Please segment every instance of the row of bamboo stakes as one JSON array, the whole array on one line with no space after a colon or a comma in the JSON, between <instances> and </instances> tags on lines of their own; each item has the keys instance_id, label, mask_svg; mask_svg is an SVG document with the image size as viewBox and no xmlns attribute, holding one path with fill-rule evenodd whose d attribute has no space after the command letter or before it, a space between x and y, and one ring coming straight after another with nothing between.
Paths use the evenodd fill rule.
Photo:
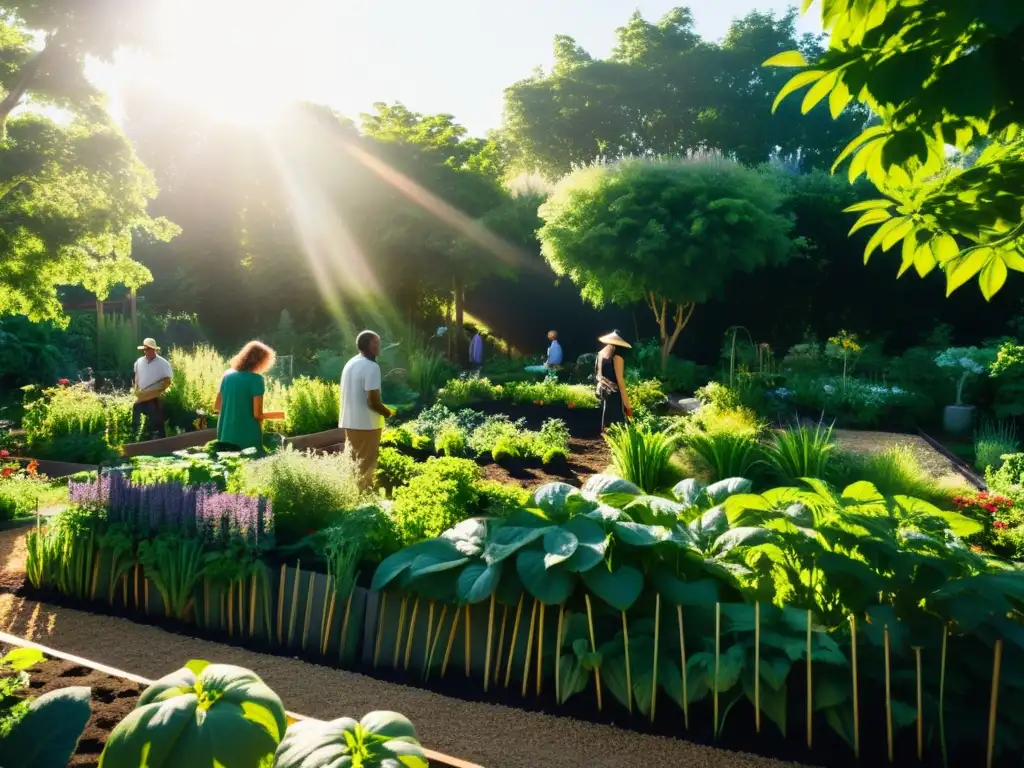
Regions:
<instances>
[{"instance_id":1,"label":"row of bamboo stakes","mask_svg":"<svg viewBox=\"0 0 1024 768\"><path fill-rule=\"evenodd\" d=\"M429 600L422 675L425 680L429 677L450 607L453 615L440 672L442 678L446 676L460 618L464 614L464 661L466 678L471 676L470 606L441 605L440 617L435 629L434 620L436 601ZM532 665L534 636L537 642L535 692L540 697L543 689L543 642L546 604L534 598L530 614L521 684L521 695L527 696ZM487 693L493 680L499 680L505 649L504 641L510 610L508 605L503 606L496 652L494 648L496 597L492 593L489 604L483 687ZM403 654L403 635L410 597L404 594L400 602L397 632L391 660L393 668L408 671L421 600L417 596L413 601ZM993 767L1003 646L1003 639L995 642L988 722L986 767ZM806 624L806 739L808 750L813 748L814 712L813 687L813 613L808 609ZM849 616L851 636L851 670L854 755L860 757L860 706L856 617ZM889 627L885 624L883 631L887 760L894 763L894 740ZM924 758L924 733L922 667L922 647L913 645L916 673L916 749L919 762ZM715 603L715 654L713 692L713 722L715 739L720 736L719 678L721 651L721 603ZM755 605L754 706L755 731L760 735L762 719L760 676L761 610L758 601ZM679 639L684 727L689 731L687 657L682 606L676 605L676 614ZM655 595L654 657L649 718L652 723L656 715L661 615L661 596ZM504 688L510 687L514 656L526 596L522 594L516 606L505 669ZM555 693L557 703L563 703L559 670L564 621L567 612L564 605L559 605L555 652ZM627 614L621 611L626 681L629 697L627 708L631 714L633 693ZM379 667L388 594L383 592L378 613L373 665ZM940 713L944 712L946 663L949 626L943 625L939 703ZM591 601L588 593L585 600L591 651L597 650ZM604 711L600 667L595 667L593 671L598 711ZM939 716L940 743L944 755L946 748L944 716Z\"/></svg>"}]
</instances>

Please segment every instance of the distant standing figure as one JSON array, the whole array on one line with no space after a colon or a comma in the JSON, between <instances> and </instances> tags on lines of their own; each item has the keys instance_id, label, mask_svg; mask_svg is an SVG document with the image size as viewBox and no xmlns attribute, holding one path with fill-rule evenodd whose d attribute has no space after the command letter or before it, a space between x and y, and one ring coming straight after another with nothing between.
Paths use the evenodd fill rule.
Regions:
<instances>
[{"instance_id":1,"label":"distant standing figure","mask_svg":"<svg viewBox=\"0 0 1024 768\"><path fill-rule=\"evenodd\" d=\"M552 330L548 332L548 337L550 344L547 354L546 366L550 368L560 368L563 363L563 351L557 339L557 331Z\"/></svg>"},{"instance_id":2,"label":"distant standing figure","mask_svg":"<svg viewBox=\"0 0 1024 768\"><path fill-rule=\"evenodd\" d=\"M161 438L166 437L166 433L162 403L162 396L171 384L172 369L168 361L157 353L161 350L153 338L146 338L138 349L143 351L143 355L134 363L134 387L136 399L132 413L132 436L138 436L142 415L147 417L147 430L151 433L156 432Z\"/></svg>"},{"instance_id":3,"label":"distant standing figure","mask_svg":"<svg viewBox=\"0 0 1024 768\"><path fill-rule=\"evenodd\" d=\"M356 340L359 353L345 365L341 378L341 397L339 427L344 428L346 444L351 447L354 456L359 465L361 478L360 486L363 491L372 490L378 457L381 435L385 419L393 414L381 401L381 371L376 359L380 352L380 337L372 331L362 331Z\"/></svg>"},{"instance_id":4,"label":"distant standing figure","mask_svg":"<svg viewBox=\"0 0 1024 768\"><path fill-rule=\"evenodd\" d=\"M229 370L225 372L221 380L214 410L220 414L217 425L217 440L229 449L243 450L253 448L263 451L263 435L262 428L264 416L263 402L265 391L265 381L262 374L272 367L276 358L274 350L259 341L249 341L231 361Z\"/></svg>"},{"instance_id":5,"label":"distant standing figure","mask_svg":"<svg viewBox=\"0 0 1024 768\"><path fill-rule=\"evenodd\" d=\"M632 420L633 416L625 381L623 352L632 346L624 340L616 330L598 339L605 346L598 352L595 369L596 391L601 401L602 423L602 433L612 424L622 422L627 418Z\"/></svg>"},{"instance_id":6,"label":"distant standing figure","mask_svg":"<svg viewBox=\"0 0 1024 768\"><path fill-rule=\"evenodd\" d=\"M484 361L484 344L481 332L477 331L470 342L469 353L469 359L471 368L478 372L482 369Z\"/></svg>"}]
</instances>

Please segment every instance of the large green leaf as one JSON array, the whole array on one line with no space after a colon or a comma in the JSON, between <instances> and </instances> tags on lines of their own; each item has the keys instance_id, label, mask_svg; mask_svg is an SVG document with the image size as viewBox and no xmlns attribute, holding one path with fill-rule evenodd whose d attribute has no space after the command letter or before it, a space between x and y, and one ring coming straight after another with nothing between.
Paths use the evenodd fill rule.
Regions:
<instances>
[{"instance_id":1,"label":"large green leaf","mask_svg":"<svg viewBox=\"0 0 1024 768\"><path fill-rule=\"evenodd\" d=\"M416 556L409 567L408 574L410 579L415 580L428 575L458 568L471 561L469 557L460 556L452 558L440 558L433 554L422 554Z\"/></svg>"},{"instance_id":2,"label":"large green leaf","mask_svg":"<svg viewBox=\"0 0 1024 768\"><path fill-rule=\"evenodd\" d=\"M487 565L479 563L474 563L465 567L459 575L456 588L458 598L465 603L474 604L482 601L489 597L495 591L501 575L502 563Z\"/></svg>"},{"instance_id":3,"label":"large green leaf","mask_svg":"<svg viewBox=\"0 0 1024 768\"><path fill-rule=\"evenodd\" d=\"M16 648L9 652L0 659L0 667L15 671L21 671L26 670L45 660L44 654L36 648Z\"/></svg>"},{"instance_id":4,"label":"large green leaf","mask_svg":"<svg viewBox=\"0 0 1024 768\"><path fill-rule=\"evenodd\" d=\"M546 605L557 605L565 603L572 593L574 586L574 578L561 567L546 568L545 563L545 553L534 550L524 550L519 552L516 562L517 572L528 592Z\"/></svg>"},{"instance_id":5,"label":"large green leaf","mask_svg":"<svg viewBox=\"0 0 1024 768\"><path fill-rule=\"evenodd\" d=\"M697 480L692 478L688 478L681 481L674 486L672 490L672 495L681 503L687 507L691 507L697 504L704 494L705 486Z\"/></svg>"},{"instance_id":6,"label":"large green leaf","mask_svg":"<svg viewBox=\"0 0 1024 768\"><path fill-rule=\"evenodd\" d=\"M652 526L629 522L617 522L613 529L615 537L624 543L638 547L649 547L669 541L671 537L671 530L661 526Z\"/></svg>"},{"instance_id":7,"label":"large green leaf","mask_svg":"<svg viewBox=\"0 0 1024 768\"><path fill-rule=\"evenodd\" d=\"M641 496L628 504L623 510L633 521L650 525L672 526L676 523L679 516L686 512L688 506L659 497L653 496Z\"/></svg>"},{"instance_id":8,"label":"large green leaf","mask_svg":"<svg viewBox=\"0 0 1024 768\"><path fill-rule=\"evenodd\" d=\"M572 499L578 497L582 498L579 489L562 482L554 482L540 486L534 493L532 500L532 506L539 508L554 519L560 519L567 518Z\"/></svg>"},{"instance_id":9,"label":"large green leaf","mask_svg":"<svg viewBox=\"0 0 1024 768\"><path fill-rule=\"evenodd\" d=\"M749 479L737 477L732 477L721 480L710 485L705 489L705 493L712 504L720 504L732 495L748 493L752 487L752 483Z\"/></svg>"},{"instance_id":10,"label":"large green leaf","mask_svg":"<svg viewBox=\"0 0 1024 768\"><path fill-rule=\"evenodd\" d=\"M585 586L595 595L619 611L627 611L636 601L643 591L644 583L643 575L636 569L629 566L623 566L613 572L603 568L595 568L581 574Z\"/></svg>"},{"instance_id":11,"label":"large green leaf","mask_svg":"<svg viewBox=\"0 0 1024 768\"><path fill-rule=\"evenodd\" d=\"M4 740L0 742L0 764L7 768L64 768L68 765L91 714L90 706L91 690L83 686L73 686L49 692L31 701L27 712Z\"/></svg>"},{"instance_id":12,"label":"large green leaf","mask_svg":"<svg viewBox=\"0 0 1024 768\"><path fill-rule=\"evenodd\" d=\"M483 555L483 561L489 565L500 562L534 541L544 536L551 526L531 528L505 525L496 530L487 543Z\"/></svg>"},{"instance_id":13,"label":"large green leaf","mask_svg":"<svg viewBox=\"0 0 1024 768\"><path fill-rule=\"evenodd\" d=\"M583 495L587 498L595 500L602 500L615 506L621 501L623 506L634 497L641 495L641 490L635 485L619 477L608 474L597 474L589 477L582 488Z\"/></svg>"},{"instance_id":14,"label":"large green leaf","mask_svg":"<svg viewBox=\"0 0 1024 768\"><path fill-rule=\"evenodd\" d=\"M561 527L576 537L578 546L573 554L563 565L566 570L572 572L583 572L595 567L602 562L607 548L608 538L601 526L588 517L582 516L577 516Z\"/></svg>"},{"instance_id":15,"label":"large green leaf","mask_svg":"<svg viewBox=\"0 0 1024 768\"><path fill-rule=\"evenodd\" d=\"M550 568L567 560L576 552L579 544L577 537L571 532L563 528L552 528L545 533L543 544L546 553L544 559L545 567Z\"/></svg>"},{"instance_id":16,"label":"large green leaf","mask_svg":"<svg viewBox=\"0 0 1024 768\"><path fill-rule=\"evenodd\" d=\"M716 555L724 555L739 547L748 547L762 544L770 540L772 534L770 530L757 527L736 527L726 531L715 540L713 550Z\"/></svg>"},{"instance_id":17,"label":"large green leaf","mask_svg":"<svg viewBox=\"0 0 1024 768\"><path fill-rule=\"evenodd\" d=\"M704 579L693 581L685 581L673 575L665 569L657 569L652 574L651 579L658 592L665 598L673 603L684 607L701 606L713 606L719 599L718 582L710 579Z\"/></svg>"}]
</instances>

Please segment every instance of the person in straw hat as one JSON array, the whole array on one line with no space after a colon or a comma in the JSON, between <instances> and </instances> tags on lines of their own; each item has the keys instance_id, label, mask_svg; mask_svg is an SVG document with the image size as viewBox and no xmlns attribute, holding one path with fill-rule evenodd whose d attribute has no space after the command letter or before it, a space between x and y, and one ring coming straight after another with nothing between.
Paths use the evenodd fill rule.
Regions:
<instances>
[{"instance_id":1,"label":"person in straw hat","mask_svg":"<svg viewBox=\"0 0 1024 768\"><path fill-rule=\"evenodd\" d=\"M166 438L166 432L162 404L162 396L171 384L172 369L168 361L157 353L161 350L153 338L146 338L138 349L143 351L143 356L138 359L134 365L134 386L136 401L133 407L132 426L132 436L138 436L141 418L145 414L147 421L147 431Z\"/></svg>"},{"instance_id":2,"label":"person in straw hat","mask_svg":"<svg viewBox=\"0 0 1024 768\"><path fill-rule=\"evenodd\" d=\"M633 416L625 381L624 351L632 348L622 337L617 330L598 338L599 342L605 345L597 354L595 375L596 383L596 392L601 401L602 423L602 433L612 424L623 422L627 418L631 420Z\"/></svg>"}]
</instances>

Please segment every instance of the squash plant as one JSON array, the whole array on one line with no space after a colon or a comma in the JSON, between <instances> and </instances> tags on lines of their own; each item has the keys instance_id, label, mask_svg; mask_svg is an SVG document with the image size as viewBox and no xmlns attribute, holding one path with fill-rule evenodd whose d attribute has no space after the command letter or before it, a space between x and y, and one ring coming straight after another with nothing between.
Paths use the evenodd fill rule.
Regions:
<instances>
[{"instance_id":1,"label":"squash plant","mask_svg":"<svg viewBox=\"0 0 1024 768\"><path fill-rule=\"evenodd\" d=\"M417 738L414 726L407 718L395 712L378 711L369 713L359 721L345 717L328 722L314 721L300 721L289 728L277 750L272 768L427 768L428 762Z\"/></svg>"},{"instance_id":2,"label":"squash plant","mask_svg":"<svg viewBox=\"0 0 1024 768\"><path fill-rule=\"evenodd\" d=\"M237 666L193 661L183 668L156 681L140 695L137 707L112 731L100 759L100 768L137 768L144 765L150 768L193 766L197 768L268 768L287 727L285 710L278 696L253 672Z\"/></svg>"}]
</instances>

